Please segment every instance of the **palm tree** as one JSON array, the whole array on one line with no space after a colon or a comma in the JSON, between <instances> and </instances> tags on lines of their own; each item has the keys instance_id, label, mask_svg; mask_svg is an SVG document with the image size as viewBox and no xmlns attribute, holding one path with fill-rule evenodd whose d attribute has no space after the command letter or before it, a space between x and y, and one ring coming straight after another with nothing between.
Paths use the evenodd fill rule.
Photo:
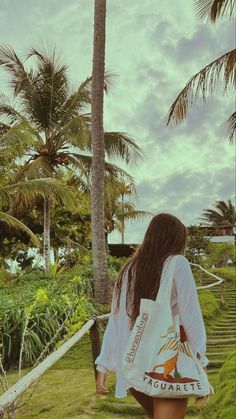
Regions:
<instances>
[{"instance_id":1,"label":"palm tree","mask_svg":"<svg viewBox=\"0 0 236 419\"><path fill-rule=\"evenodd\" d=\"M91 101L91 77L85 80L75 92L71 91L68 78L67 67L63 62L61 57L56 55L55 48L51 53L47 50L40 52L31 48L23 62L14 51L10 48L1 46L0 51L0 66L6 69L10 77L10 85L13 91L13 96L17 101L14 107L3 94L0 98L0 114L3 133L1 137L0 148L2 155L10 155L12 159L17 158L23 160L24 164L14 180L27 179L33 179L41 177L55 177L60 167L73 172L74 176L82 183L90 176L90 172L92 160L91 153L92 146L91 135L91 116L88 111ZM141 157L140 149L129 135L125 133L107 132L105 136L106 155L110 158L120 156L127 164L134 160L139 161ZM48 261L50 250L50 198L44 203L44 252ZM128 174L115 165L105 163L106 170L115 175L122 173ZM33 58L36 65L28 71L24 63ZM106 89L110 79L105 79Z\"/></svg>"},{"instance_id":2,"label":"palm tree","mask_svg":"<svg viewBox=\"0 0 236 419\"><path fill-rule=\"evenodd\" d=\"M16 204L19 209L33 206L33 202L39 198L43 198L45 200L52 198L72 209L75 208L76 204L70 191L63 185L53 179L43 178L45 179L36 179L4 185L0 181L0 225L4 224L13 229L18 229L28 234L36 246L40 246L39 240L27 226L11 214L11 210L5 211L2 209L11 208Z\"/></svg>"},{"instance_id":3,"label":"palm tree","mask_svg":"<svg viewBox=\"0 0 236 419\"><path fill-rule=\"evenodd\" d=\"M116 229L121 233L121 242L123 245L125 241L124 237L125 231L125 221L133 221L142 218L146 218L153 215L150 211L137 210L135 208L135 204L132 202L124 200L126 196L135 196L137 195L135 183L133 181L128 183L123 179L113 179L108 175L105 180L105 224L106 238L110 233Z\"/></svg>"},{"instance_id":4,"label":"palm tree","mask_svg":"<svg viewBox=\"0 0 236 419\"><path fill-rule=\"evenodd\" d=\"M236 219L236 215L235 208L230 199L229 198L228 202L222 201L216 201L214 209L205 209L201 218L205 226L215 227L216 234L223 235L234 235L234 230Z\"/></svg>"},{"instance_id":5,"label":"palm tree","mask_svg":"<svg viewBox=\"0 0 236 419\"><path fill-rule=\"evenodd\" d=\"M236 48L219 57L203 68L191 78L187 84L177 97L171 106L167 116L167 126L172 119L177 124L178 124L185 120L190 106L200 98L205 102L207 98L207 96L212 94L220 83L224 80L224 93L228 92L236 83L236 73L235 69L236 57ZM213 23L222 16L227 14L231 17L235 8L235 0L195 0L196 14L199 19L208 19ZM228 134L230 142L233 142L234 135L236 128L236 112L234 112L227 118Z\"/></svg>"},{"instance_id":6,"label":"palm tree","mask_svg":"<svg viewBox=\"0 0 236 419\"><path fill-rule=\"evenodd\" d=\"M94 30L93 53L92 91L91 112L92 110L92 148L93 152L92 169L91 202L92 238L93 263L95 286L95 299L101 303L108 303L110 296L110 284L108 272L105 237L104 220L104 181L105 159L105 151L103 121L104 78L105 70L105 37L106 15L106 0L95 0L94 5Z\"/></svg>"}]
</instances>

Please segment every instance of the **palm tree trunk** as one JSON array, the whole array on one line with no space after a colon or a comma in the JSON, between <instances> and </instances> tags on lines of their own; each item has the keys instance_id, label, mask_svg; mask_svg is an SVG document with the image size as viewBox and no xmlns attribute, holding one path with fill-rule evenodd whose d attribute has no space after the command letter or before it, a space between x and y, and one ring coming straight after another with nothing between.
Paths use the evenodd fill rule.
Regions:
<instances>
[{"instance_id":1,"label":"palm tree trunk","mask_svg":"<svg viewBox=\"0 0 236 419\"><path fill-rule=\"evenodd\" d=\"M124 244L125 239L124 235L125 233L125 229L124 214L124 194L121 194L122 200L122 213L121 228L122 228L121 233L121 243Z\"/></svg>"},{"instance_id":2,"label":"palm tree trunk","mask_svg":"<svg viewBox=\"0 0 236 419\"><path fill-rule=\"evenodd\" d=\"M95 0L94 7L94 33L93 56L92 88L91 109L92 116L91 120L92 134L92 150L93 154L92 163L91 188L91 206L92 238L93 262L95 287L95 301L103 304L108 303L110 296L110 283L108 275L108 270L105 237L104 214L104 169L105 157L104 142L103 119L104 72L105 62L105 29L106 7L106 0Z\"/></svg>"},{"instance_id":3,"label":"palm tree trunk","mask_svg":"<svg viewBox=\"0 0 236 419\"><path fill-rule=\"evenodd\" d=\"M43 247L44 261L45 267L45 271L48 272L49 271L50 263L50 201L46 199L44 201L44 228Z\"/></svg>"}]
</instances>

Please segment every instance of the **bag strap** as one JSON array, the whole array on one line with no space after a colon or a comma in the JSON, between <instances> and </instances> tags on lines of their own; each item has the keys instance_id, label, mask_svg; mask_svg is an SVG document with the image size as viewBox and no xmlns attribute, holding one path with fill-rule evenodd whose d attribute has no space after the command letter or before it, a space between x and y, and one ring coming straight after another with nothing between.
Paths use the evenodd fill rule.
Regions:
<instances>
[{"instance_id":1,"label":"bag strap","mask_svg":"<svg viewBox=\"0 0 236 419\"><path fill-rule=\"evenodd\" d=\"M163 304L163 301L170 305L171 303L171 297L173 281L174 277L174 273L176 262L179 256L180 255L176 255L172 256L169 256L164 262L161 276L160 285L157 295L156 300L157 303L162 302Z\"/></svg>"}]
</instances>

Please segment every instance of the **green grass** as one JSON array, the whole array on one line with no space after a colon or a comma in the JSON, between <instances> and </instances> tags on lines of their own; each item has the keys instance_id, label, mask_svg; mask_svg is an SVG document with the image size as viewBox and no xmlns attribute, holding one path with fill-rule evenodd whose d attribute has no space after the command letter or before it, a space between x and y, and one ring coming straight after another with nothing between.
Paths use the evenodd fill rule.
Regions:
<instances>
[{"instance_id":1,"label":"green grass","mask_svg":"<svg viewBox=\"0 0 236 419\"><path fill-rule=\"evenodd\" d=\"M209 271L216 275L223 278L228 281L233 281L235 280L236 268L234 267L223 267L219 268L209 269L211 270Z\"/></svg>"},{"instance_id":2,"label":"green grass","mask_svg":"<svg viewBox=\"0 0 236 419\"><path fill-rule=\"evenodd\" d=\"M217 387L217 391L209 403L208 407L205 406L202 410L202 414L204 419L209 417L209 410L211 413L210 419L235 419L236 415L236 367L235 369L236 361L236 350L234 350L229 356L226 361L221 368L219 374L219 382Z\"/></svg>"},{"instance_id":3,"label":"green grass","mask_svg":"<svg viewBox=\"0 0 236 419\"><path fill-rule=\"evenodd\" d=\"M203 291L199 291L198 295L204 320L206 326L207 332L214 329L214 326L217 322L219 318L223 318L225 313L226 313L226 307L222 306L221 302L220 301L210 290L206 289Z\"/></svg>"},{"instance_id":4,"label":"green grass","mask_svg":"<svg viewBox=\"0 0 236 419\"><path fill-rule=\"evenodd\" d=\"M66 356L57 363L42 377L34 391L32 397L29 397L33 390L28 390L22 399L23 405L17 413L17 417L27 419L35 418L46 419L64 419L71 418L92 419L110 419L112 414L117 419L125 418L127 419L135 417L142 419L144 416L142 410L131 396L124 399L117 399L114 397L115 383L115 378L114 374L108 374L107 384L110 389L110 394L107 396L101 396L95 393L95 381L92 362L91 347L89 337L85 336L80 343L75 346ZM11 372L9 376L11 385L17 378L17 372Z\"/></svg>"},{"instance_id":5,"label":"green grass","mask_svg":"<svg viewBox=\"0 0 236 419\"><path fill-rule=\"evenodd\" d=\"M42 378L37 384L33 392L32 396L30 396L34 387L27 391L21 401L22 406L17 412L16 417L26 419L73 419L77 418L86 419L129 419L133 418L142 419L146 418L142 409L131 395L126 398L120 399L115 398L115 378L114 374L108 374L107 381L107 385L110 390L110 394L106 396L96 395L95 386L95 380L93 370L90 341L88 336L85 336L80 343L75 346L68 354L51 368ZM192 406L193 401L190 401L189 413L186 418L188 419L193 418L197 419L202 417L197 415L200 411ZM17 378L17 373L12 371L9 376L11 385Z\"/></svg>"}]
</instances>

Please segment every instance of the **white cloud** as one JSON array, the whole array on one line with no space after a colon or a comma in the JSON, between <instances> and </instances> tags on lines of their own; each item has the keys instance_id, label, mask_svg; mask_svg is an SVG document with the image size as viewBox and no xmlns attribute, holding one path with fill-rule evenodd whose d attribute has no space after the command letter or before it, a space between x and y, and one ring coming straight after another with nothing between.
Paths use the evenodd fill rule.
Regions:
<instances>
[{"instance_id":1,"label":"white cloud","mask_svg":"<svg viewBox=\"0 0 236 419\"><path fill-rule=\"evenodd\" d=\"M216 199L226 199L233 194L234 150L227 141L224 130L224 121L232 111L233 100L220 94L209 100L206 106L200 103L193 107L186 122L178 127L174 126L166 127L165 117L172 102L190 77L202 67L233 45L233 23L225 20L214 26L198 22L193 16L193 2L183 0L169 4L166 0L148 0L144 1L110 0L107 6L107 31L106 68L119 75L114 78L111 93L105 98L105 130L114 130L125 131L131 134L142 148L145 156L143 167L129 169L137 181L140 195L136 205L141 209L156 211L164 210L174 213L187 223L195 223L203 208L210 206ZM0 35L3 42L11 45L20 53L26 45L40 46L42 40L56 45L64 54L65 60L68 65L72 83L75 87L91 73L92 63L93 17L93 0L47 0L35 1L29 0L4 2L0 19L6 18L0 29ZM136 222L128 224L126 237L129 242L141 240L148 222ZM0 71L0 86L6 86L2 71ZM117 241L117 235L112 237Z\"/></svg>"}]
</instances>

